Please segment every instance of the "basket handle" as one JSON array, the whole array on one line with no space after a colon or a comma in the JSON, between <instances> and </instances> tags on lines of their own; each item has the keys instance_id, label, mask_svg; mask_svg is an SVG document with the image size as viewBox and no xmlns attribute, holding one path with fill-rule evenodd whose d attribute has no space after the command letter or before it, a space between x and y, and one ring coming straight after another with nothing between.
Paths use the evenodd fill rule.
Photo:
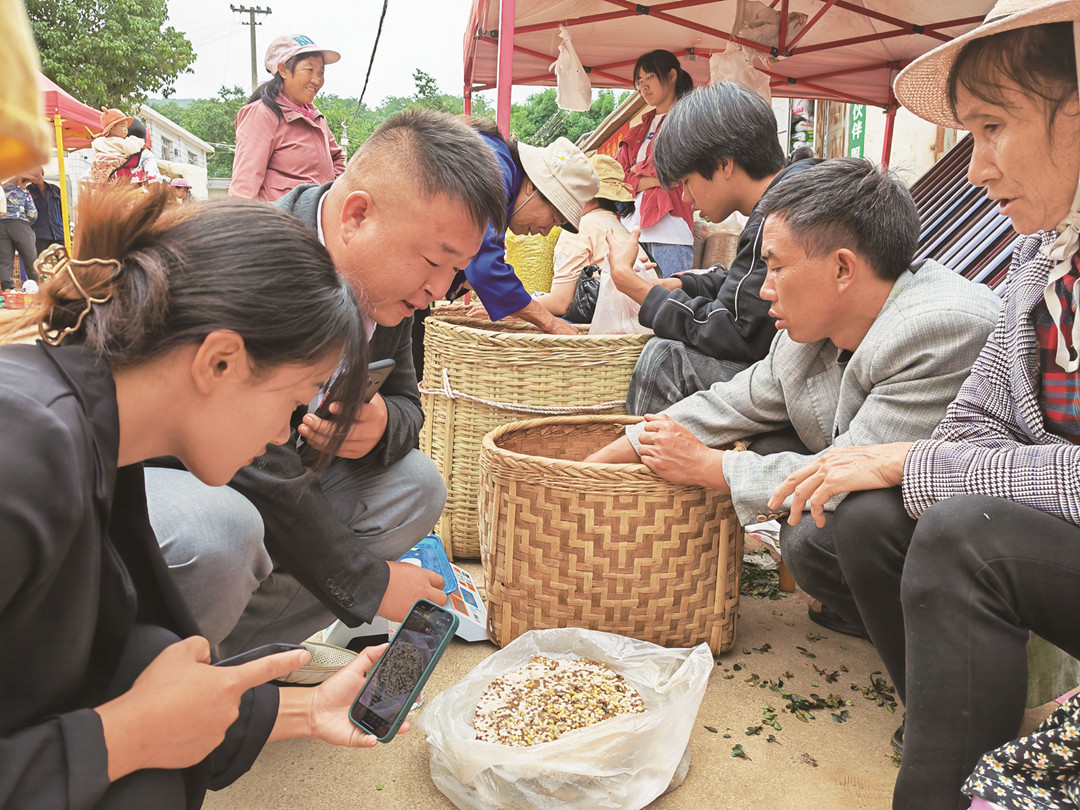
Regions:
<instances>
[{"instance_id":1,"label":"basket handle","mask_svg":"<svg viewBox=\"0 0 1080 810\"><path fill-rule=\"evenodd\" d=\"M419 388L420 393L431 395L442 395L452 400L461 399L475 402L499 409L524 413L544 415L566 415L595 412L608 411L626 405L624 400L606 402L593 405L569 406L534 406L496 401L477 397L453 388L450 383L448 369L444 368L442 372L443 388Z\"/></svg>"}]
</instances>

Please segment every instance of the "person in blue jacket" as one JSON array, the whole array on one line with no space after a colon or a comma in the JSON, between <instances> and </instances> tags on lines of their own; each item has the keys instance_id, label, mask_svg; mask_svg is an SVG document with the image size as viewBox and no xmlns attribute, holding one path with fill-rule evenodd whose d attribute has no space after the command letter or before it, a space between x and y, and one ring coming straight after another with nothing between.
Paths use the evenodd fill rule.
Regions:
<instances>
[{"instance_id":1,"label":"person in blue jacket","mask_svg":"<svg viewBox=\"0 0 1080 810\"><path fill-rule=\"evenodd\" d=\"M506 141L490 121L474 120L470 122L495 153L505 188L508 229L518 235L546 235L557 225L576 234L583 207L595 196L600 183L595 171L583 152L566 138L560 137L548 146L540 148L514 140ZM550 313L531 296L506 260L505 233L489 226L479 251L465 269L458 273L447 296L451 301L471 290L476 292L487 315L493 322L513 315L529 322L548 334L578 335L577 328Z\"/></svg>"}]
</instances>

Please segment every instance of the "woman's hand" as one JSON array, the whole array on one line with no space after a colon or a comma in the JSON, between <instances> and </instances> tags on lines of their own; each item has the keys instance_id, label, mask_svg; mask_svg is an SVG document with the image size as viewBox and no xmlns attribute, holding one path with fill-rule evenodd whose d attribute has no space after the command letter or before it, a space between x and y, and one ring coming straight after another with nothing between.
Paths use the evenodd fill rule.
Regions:
<instances>
[{"instance_id":1,"label":"woman's hand","mask_svg":"<svg viewBox=\"0 0 1080 810\"><path fill-rule=\"evenodd\" d=\"M367 675L387 647L383 645L365 648L352 662L314 689L292 687L280 689L279 718L270 737L271 741L301 736L319 739L335 745L349 747L374 747L377 742L375 737L365 733L351 721L348 715L351 706L364 685ZM407 720L399 729L398 734L405 733L410 729Z\"/></svg>"},{"instance_id":2,"label":"woman's hand","mask_svg":"<svg viewBox=\"0 0 1080 810\"><path fill-rule=\"evenodd\" d=\"M912 442L898 442L884 445L832 448L806 466L791 474L774 492L768 504L770 510L777 510L790 494L793 498L788 523L793 526L798 524L805 509L809 508L816 524L821 529L825 524L824 505L835 495L857 491L895 487L902 482L904 463Z\"/></svg>"},{"instance_id":3,"label":"woman's hand","mask_svg":"<svg viewBox=\"0 0 1080 810\"><path fill-rule=\"evenodd\" d=\"M684 426L663 414L646 414L644 430L639 437L639 451L641 460L655 473L671 483L704 486L726 493L730 491L722 470L723 451L710 448L703 443Z\"/></svg>"},{"instance_id":4,"label":"woman's hand","mask_svg":"<svg viewBox=\"0 0 1080 810\"><path fill-rule=\"evenodd\" d=\"M101 718L108 756L109 779L114 781L136 770L151 768L176 769L189 767L201 761L221 743L229 726L237 719L241 698L248 689L282 676L303 665L311 657L306 650L281 653L233 667L211 667L209 644L204 637L191 637L166 647L135 680L129 691L95 709Z\"/></svg>"},{"instance_id":5,"label":"woman's hand","mask_svg":"<svg viewBox=\"0 0 1080 810\"><path fill-rule=\"evenodd\" d=\"M640 228L635 228L625 241L621 240L609 229L606 237L608 248L607 259L612 281L617 289L640 305L654 285L634 272L633 266L638 256Z\"/></svg>"}]
</instances>

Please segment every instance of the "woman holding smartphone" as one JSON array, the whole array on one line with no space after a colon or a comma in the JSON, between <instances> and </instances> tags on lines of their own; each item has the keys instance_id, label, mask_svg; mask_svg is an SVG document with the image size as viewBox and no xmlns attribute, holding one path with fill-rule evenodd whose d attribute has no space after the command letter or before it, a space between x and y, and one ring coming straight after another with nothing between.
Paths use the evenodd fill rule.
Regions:
<instances>
[{"instance_id":1,"label":"woman holding smartphone","mask_svg":"<svg viewBox=\"0 0 1080 810\"><path fill-rule=\"evenodd\" d=\"M265 683L305 663L306 651L284 653L232 667L210 667L210 652L169 576L147 519L141 462L150 456L175 455L204 483L222 485L272 443L286 441L293 410L311 399L344 357L343 413L352 415L365 387L365 341L356 298L316 239L297 220L260 203L228 203L175 208L165 187L148 193L84 189L73 258L55 246L38 263L46 277L40 303L16 328L37 325L41 341L0 346L1 479L7 484L0 498L0 634L6 654L0 662L0 801L2 807L198 807L207 787L221 788L246 771L266 741L304 735L355 747L376 743L350 724L346 713L379 649L362 654L354 664L315 690L278 688ZM340 418L332 445L340 443L350 424ZM297 286L305 290L304 307L294 305Z\"/></svg>"}]
</instances>

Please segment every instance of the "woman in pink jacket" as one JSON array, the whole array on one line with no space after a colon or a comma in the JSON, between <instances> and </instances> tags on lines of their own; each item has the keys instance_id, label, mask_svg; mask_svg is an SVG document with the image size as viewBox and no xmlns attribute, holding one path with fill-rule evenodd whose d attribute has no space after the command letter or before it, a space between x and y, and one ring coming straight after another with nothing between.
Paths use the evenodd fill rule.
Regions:
<instances>
[{"instance_id":1,"label":"woman in pink jacket","mask_svg":"<svg viewBox=\"0 0 1080 810\"><path fill-rule=\"evenodd\" d=\"M238 114L236 121L236 147L229 196L272 202L302 183L330 183L345 170L345 156L332 135L325 118L312 102L324 83L324 65L340 61L340 53L320 48L307 36L281 36L270 43L263 64L273 78L259 86Z\"/></svg>"}]
</instances>

